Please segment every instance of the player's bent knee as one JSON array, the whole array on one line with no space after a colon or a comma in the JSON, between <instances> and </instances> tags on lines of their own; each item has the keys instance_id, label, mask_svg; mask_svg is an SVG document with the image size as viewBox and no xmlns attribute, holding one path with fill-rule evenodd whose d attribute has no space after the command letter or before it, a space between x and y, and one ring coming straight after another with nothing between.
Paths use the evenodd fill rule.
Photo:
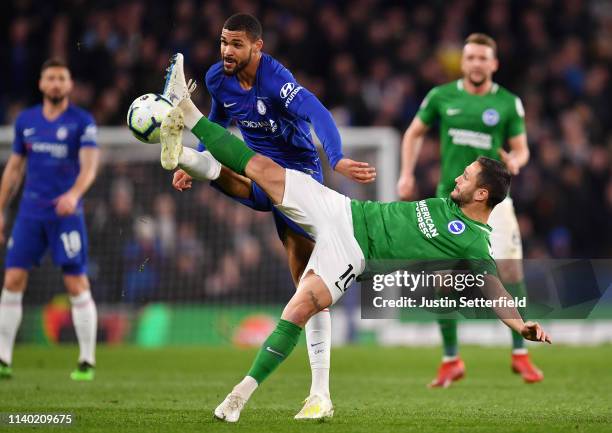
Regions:
<instances>
[{"instance_id":1,"label":"player's bent knee","mask_svg":"<svg viewBox=\"0 0 612 433\"><path fill-rule=\"evenodd\" d=\"M5 273L4 286L6 289L12 292L21 292L25 291L26 286L28 277L28 271L24 269L16 268L8 268Z\"/></svg>"}]
</instances>

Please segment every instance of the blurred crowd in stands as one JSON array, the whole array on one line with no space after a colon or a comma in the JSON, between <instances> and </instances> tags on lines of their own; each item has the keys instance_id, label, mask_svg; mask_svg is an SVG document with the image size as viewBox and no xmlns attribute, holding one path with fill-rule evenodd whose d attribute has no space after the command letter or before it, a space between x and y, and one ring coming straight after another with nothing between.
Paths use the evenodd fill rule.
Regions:
<instances>
[{"instance_id":1,"label":"blurred crowd in stands","mask_svg":"<svg viewBox=\"0 0 612 433\"><path fill-rule=\"evenodd\" d=\"M92 111L100 125L123 125L128 104L138 95L162 88L164 70L172 53L180 51L186 55L186 73L201 82L195 101L207 113L210 99L202 84L206 69L218 60L218 39L224 20L234 12L249 12L259 17L264 27L264 50L276 57L329 108L339 125L364 126L391 126L403 133L430 87L458 78L463 37L476 30L491 34L498 42L500 68L494 80L520 96L524 102L532 160L513 183L512 192L520 223L526 257L612 257L612 79L612 2L601 0L497 0L409 1L357 0L335 1L313 0L290 1L204 0L154 1L8 0L0 6L0 22L4 35L0 40L0 123L11 124L19 110L39 100L37 80L41 63L52 55L68 59L76 81L72 101ZM264 280L269 269L286 266L284 255L268 214L255 213L228 200L210 200L213 189L201 186L191 192L189 201L169 188L169 178L159 185L150 181L161 175L149 167L117 164L105 167L90 199L91 254L99 268L101 283L130 291L123 296L136 298L151 285L164 286L164 279L180 278L212 297L247 278L260 278L257 287L276 283ZM438 146L435 132L426 141L418 167L418 197L433 195L438 176ZM158 263L170 260L172 273L156 274ZM140 189L151 188L145 195Z\"/></svg>"}]
</instances>

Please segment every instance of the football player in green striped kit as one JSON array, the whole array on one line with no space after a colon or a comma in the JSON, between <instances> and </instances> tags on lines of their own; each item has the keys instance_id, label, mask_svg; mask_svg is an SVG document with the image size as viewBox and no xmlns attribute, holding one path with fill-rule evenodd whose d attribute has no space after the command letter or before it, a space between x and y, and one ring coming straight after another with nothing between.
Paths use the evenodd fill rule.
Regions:
<instances>
[{"instance_id":1,"label":"football player in green striped kit","mask_svg":"<svg viewBox=\"0 0 612 433\"><path fill-rule=\"evenodd\" d=\"M454 187L454 179L463 171L465 166L480 156L486 156L503 162L512 175L517 175L529 158L523 108L520 98L492 81L492 77L498 67L496 42L486 34L474 33L465 40L461 63L463 77L459 80L435 87L428 93L414 119L404 135L402 146L402 168L398 186L398 193L401 199L407 200L412 198L415 188L414 170L425 133L437 121L439 125L441 158L441 174L436 193L436 197L448 197ZM519 228L511 198L507 197L493 211L488 222L492 227L491 240L493 255L497 262L500 278L511 294L518 296L525 296L525 287L521 262L522 248ZM465 366L458 353L457 320L444 319L439 321L443 341L444 355L437 377L429 384L433 387L448 387L454 381L461 379L465 373ZM528 384L543 380L543 373L531 363L522 335L512 331L512 370L520 374ZM507 143L509 151L503 149Z\"/></svg>"},{"instance_id":2,"label":"football player in green striped kit","mask_svg":"<svg viewBox=\"0 0 612 433\"><path fill-rule=\"evenodd\" d=\"M309 233L315 241L315 246L295 293L284 309L276 328L265 341L246 376L238 383L214 412L215 417L228 422L237 422L244 406L258 386L290 355L298 340L305 324L313 315L336 302L364 270L366 260L407 260L472 259L476 261L486 283L483 289L489 299L511 298L496 277L496 266L489 252L489 227L486 223L493 208L507 196L511 175L501 162L482 157L468 165L458 177L450 197L429 199L418 202L401 202L385 203L353 200L324 186L300 171L284 168L269 158L253 151L242 141L219 125L208 120L194 105L186 86L177 106L170 111L162 123L160 135L165 169L172 170L177 166L182 150L182 131L186 125L196 137L207 144L208 150L217 161L242 176L245 182L256 181L278 209ZM493 308L503 322L526 339L550 343L551 339L537 323L523 321L515 307Z\"/></svg>"}]
</instances>

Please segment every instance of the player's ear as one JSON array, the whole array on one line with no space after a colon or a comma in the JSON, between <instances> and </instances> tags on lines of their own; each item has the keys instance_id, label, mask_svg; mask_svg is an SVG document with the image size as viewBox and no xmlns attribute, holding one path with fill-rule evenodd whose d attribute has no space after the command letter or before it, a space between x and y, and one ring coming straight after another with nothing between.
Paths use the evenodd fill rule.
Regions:
<instances>
[{"instance_id":1,"label":"player's ear","mask_svg":"<svg viewBox=\"0 0 612 433\"><path fill-rule=\"evenodd\" d=\"M260 37L255 43L256 51L258 52L262 51L264 43L262 39Z\"/></svg>"},{"instance_id":2,"label":"player's ear","mask_svg":"<svg viewBox=\"0 0 612 433\"><path fill-rule=\"evenodd\" d=\"M497 72L497 71L499 67L499 62L498 58L495 58L493 61L493 69L492 71L493 73Z\"/></svg>"},{"instance_id":3,"label":"player's ear","mask_svg":"<svg viewBox=\"0 0 612 433\"><path fill-rule=\"evenodd\" d=\"M474 200L478 202L485 203L488 199L489 193L487 189L485 188L477 188L474 193Z\"/></svg>"}]
</instances>

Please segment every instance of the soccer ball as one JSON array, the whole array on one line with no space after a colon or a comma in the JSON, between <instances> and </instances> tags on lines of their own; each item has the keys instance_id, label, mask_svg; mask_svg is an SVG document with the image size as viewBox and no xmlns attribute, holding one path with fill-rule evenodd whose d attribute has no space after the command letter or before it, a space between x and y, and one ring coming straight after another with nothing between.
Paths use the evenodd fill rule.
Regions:
<instances>
[{"instance_id":1,"label":"soccer ball","mask_svg":"<svg viewBox=\"0 0 612 433\"><path fill-rule=\"evenodd\" d=\"M129 108L127 115L127 125L134 136L139 140L145 143L160 143L160 127L163 120L173 106L170 101L159 94L150 93L141 96L135 99Z\"/></svg>"}]
</instances>

